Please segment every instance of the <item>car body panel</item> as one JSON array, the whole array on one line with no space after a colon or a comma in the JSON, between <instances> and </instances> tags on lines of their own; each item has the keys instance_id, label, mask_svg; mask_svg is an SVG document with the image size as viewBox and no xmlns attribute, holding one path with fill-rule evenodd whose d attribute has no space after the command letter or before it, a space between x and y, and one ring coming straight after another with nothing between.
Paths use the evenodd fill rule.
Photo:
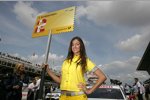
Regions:
<instances>
[{"instance_id":1,"label":"car body panel","mask_svg":"<svg viewBox=\"0 0 150 100\"><path fill-rule=\"evenodd\" d=\"M101 86L92 93L93 94L88 95L88 100L126 100L125 97L124 93L123 92L123 91L120 86L116 85L115 86L109 85L103 85ZM90 87L92 86L88 87L86 88L92 88Z\"/></svg>"}]
</instances>

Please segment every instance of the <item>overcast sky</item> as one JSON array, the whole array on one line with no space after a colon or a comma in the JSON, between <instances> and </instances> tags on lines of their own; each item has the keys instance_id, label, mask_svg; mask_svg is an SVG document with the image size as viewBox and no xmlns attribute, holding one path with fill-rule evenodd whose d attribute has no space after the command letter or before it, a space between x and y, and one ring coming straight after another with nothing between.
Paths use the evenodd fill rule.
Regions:
<instances>
[{"instance_id":1,"label":"overcast sky","mask_svg":"<svg viewBox=\"0 0 150 100\"><path fill-rule=\"evenodd\" d=\"M34 63L40 64L44 61L47 42L48 37L47 36L36 38L31 37L36 18L40 14L54 11L62 9L73 6L76 6L76 10L74 28L74 32L65 33L57 35L53 35L50 49L49 62L50 66L55 69L60 70L61 65L63 60L65 59L68 52L68 48L70 40L75 36L80 36L84 41L86 47L86 51L89 58L98 66L103 70L105 74L111 78L120 80L123 82L134 83L133 77L138 77L142 81L148 79L149 77L148 73L139 71L136 70L140 60L149 42L150 38L150 2L148 1L86 1L27 1L29 2L0 1L0 39L1 37L0 46L0 51L6 53L25 59Z\"/></svg>"}]
</instances>

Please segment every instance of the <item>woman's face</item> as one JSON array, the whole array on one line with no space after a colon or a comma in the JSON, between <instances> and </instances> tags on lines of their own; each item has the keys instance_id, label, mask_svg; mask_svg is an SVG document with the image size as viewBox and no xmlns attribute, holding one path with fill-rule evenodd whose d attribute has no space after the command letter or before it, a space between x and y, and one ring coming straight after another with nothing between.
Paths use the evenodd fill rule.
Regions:
<instances>
[{"instance_id":1,"label":"woman's face","mask_svg":"<svg viewBox=\"0 0 150 100\"><path fill-rule=\"evenodd\" d=\"M20 65L20 69L19 67L20 71L24 71L25 69L24 65Z\"/></svg>"},{"instance_id":2,"label":"woman's face","mask_svg":"<svg viewBox=\"0 0 150 100\"><path fill-rule=\"evenodd\" d=\"M72 41L72 51L74 54L75 55L79 55L80 53L80 42L76 39Z\"/></svg>"}]
</instances>

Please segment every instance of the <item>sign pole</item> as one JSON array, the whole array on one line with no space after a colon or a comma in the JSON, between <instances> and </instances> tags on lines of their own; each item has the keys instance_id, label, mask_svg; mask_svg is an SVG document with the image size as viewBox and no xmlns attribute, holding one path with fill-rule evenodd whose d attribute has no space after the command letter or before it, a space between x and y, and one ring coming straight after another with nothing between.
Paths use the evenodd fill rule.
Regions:
<instances>
[{"instance_id":1,"label":"sign pole","mask_svg":"<svg viewBox=\"0 0 150 100\"><path fill-rule=\"evenodd\" d=\"M39 91L38 100L43 100L43 89L45 76L46 68L45 66L42 70L41 78L40 87ZM51 39L52 38L51 29L49 32L47 45L46 52L45 60L45 64L49 63L48 62L48 59L50 47Z\"/></svg>"}]
</instances>

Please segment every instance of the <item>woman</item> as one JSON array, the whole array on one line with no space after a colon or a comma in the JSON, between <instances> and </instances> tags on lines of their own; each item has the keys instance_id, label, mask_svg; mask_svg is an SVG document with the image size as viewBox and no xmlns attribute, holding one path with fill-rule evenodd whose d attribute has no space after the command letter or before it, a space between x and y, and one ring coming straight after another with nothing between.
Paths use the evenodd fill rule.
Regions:
<instances>
[{"instance_id":1,"label":"woman","mask_svg":"<svg viewBox=\"0 0 150 100\"><path fill-rule=\"evenodd\" d=\"M97 67L95 65L91 60L87 57L85 47L83 42L81 38L79 37L75 37L71 40L70 44L67 58L64 61L62 65L62 70L61 77L56 76L49 68L48 66L47 68L47 72L52 78L52 79L58 83L60 83L61 95L59 100L87 100L87 98L86 94L90 94L106 80L106 77L101 70ZM95 74L98 78L97 82L93 86L92 88L88 89L87 90L85 81L84 77L84 73L88 72L86 71L94 72Z\"/></svg>"},{"instance_id":2,"label":"woman","mask_svg":"<svg viewBox=\"0 0 150 100\"><path fill-rule=\"evenodd\" d=\"M21 100L22 98L22 89L23 85L26 85L26 87L29 81L29 77L25 74L25 69L24 64L20 63L17 63L14 69L14 73L8 77L10 78L6 80L6 86L5 84L7 92L6 99L7 100Z\"/></svg>"}]
</instances>

